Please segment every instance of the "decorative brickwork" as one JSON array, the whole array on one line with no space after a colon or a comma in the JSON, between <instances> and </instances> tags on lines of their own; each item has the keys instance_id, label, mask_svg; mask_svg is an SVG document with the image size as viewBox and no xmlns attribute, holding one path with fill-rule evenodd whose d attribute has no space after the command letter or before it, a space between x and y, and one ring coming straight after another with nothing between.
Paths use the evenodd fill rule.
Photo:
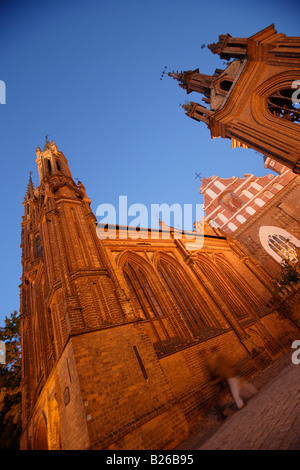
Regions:
<instances>
[{"instance_id":1,"label":"decorative brickwork","mask_svg":"<svg viewBox=\"0 0 300 470\"><path fill-rule=\"evenodd\" d=\"M168 74L179 81L179 85L189 93L195 91L204 94L203 101L208 104L209 108L194 102L183 106L187 115L195 120L204 122L209 128L212 138L219 137L230 139L233 147L252 148L266 157L288 167L296 174L300 174L300 155L299 151L300 141L300 113L294 93L298 86L300 70L300 37L289 37L274 30L274 24L270 26L248 38L233 38L229 34L219 36L219 42L208 46L214 54L218 54L223 59L230 61L224 70L217 69L212 76L200 74L199 70Z\"/></svg>"},{"instance_id":2,"label":"decorative brickwork","mask_svg":"<svg viewBox=\"0 0 300 470\"><path fill-rule=\"evenodd\" d=\"M300 190L299 177L286 167L270 159L265 159L265 166L274 169L279 175L270 174L260 177L250 174L246 174L243 179L234 177L226 179L214 176L202 180L200 190L204 197L205 221L215 227L219 228L240 242L247 250L264 268L273 277L277 276L280 270L280 264L285 258L294 263L297 259L296 248L300 246Z\"/></svg>"},{"instance_id":3,"label":"decorative brickwork","mask_svg":"<svg viewBox=\"0 0 300 470\"><path fill-rule=\"evenodd\" d=\"M21 449L172 449L188 435L190 429L213 404L219 392L211 388L206 367L212 345L218 345L241 365L242 372L247 378L278 356L299 329L287 319L278 319L274 305L269 311L266 305L275 287L269 275L233 240L204 223L203 246L200 252L197 244L186 238L176 239L172 231L167 240L159 230L157 239L148 239L146 230L140 232L140 238L124 237L124 228L116 227L116 238L101 240L97 237L96 220L90 209L90 203L82 183L73 181L66 159L53 142L47 142L43 151L37 149L40 186L35 189L30 178L25 198L22 231L21 331L23 356L22 405L23 431L21 441Z\"/></svg>"}]
</instances>

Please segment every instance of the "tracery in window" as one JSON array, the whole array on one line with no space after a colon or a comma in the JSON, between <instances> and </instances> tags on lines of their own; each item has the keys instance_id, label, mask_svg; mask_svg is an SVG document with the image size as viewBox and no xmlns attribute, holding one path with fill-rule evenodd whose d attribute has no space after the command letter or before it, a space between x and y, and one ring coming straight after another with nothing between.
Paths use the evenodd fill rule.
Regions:
<instances>
[{"instance_id":1,"label":"tracery in window","mask_svg":"<svg viewBox=\"0 0 300 470\"><path fill-rule=\"evenodd\" d=\"M231 80L223 80L220 82L220 86L222 90L228 92L230 89L233 83L233 81Z\"/></svg>"},{"instance_id":2,"label":"tracery in window","mask_svg":"<svg viewBox=\"0 0 300 470\"><path fill-rule=\"evenodd\" d=\"M164 260L160 260L158 267L159 273L182 317L188 327L193 331L204 327L204 324L202 320L198 309L195 302L193 300L191 292L188 292L183 279L179 273L172 264L167 262Z\"/></svg>"},{"instance_id":3,"label":"tracery in window","mask_svg":"<svg viewBox=\"0 0 300 470\"><path fill-rule=\"evenodd\" d=\"M267 100L267 105L269 110L273 116L278 117L289 120L296 123L300 123L300 110L296 103L293 102L292 96L295 91L291 88L283 88L278 90L271 95Z\"/></svg>"},{"instance_id":4,"label":"tracery in window","mask_svg":"<svg viewBox=\"0 0 300 470\"><path fill-rule=\"evenodd\" d=\"M133 303L141 318L150 321L152 328L157 340L161 341L169 337L169 334L162 320L164 313L162 307L145 274L141 268L135 263L131 261L128 261L123 269L123 273L129 289Z\"/></svg>"},{"instance_id":5,"label":"tracery in window","mask_svg":"<svg viewBox=\"0 0 300 470\"><path fill-rule=\"evenodd\" d=\"M198 259L197 264L200 270L218 294L223 303L227 306L237 319L242 319L248 316L251 306L255 309L259 307L259 304L256 299L247 283L242 281L239 276L235 271L232 266L227 266L225 262L217 258L217 263L213 263L205 257L198 255ZM222 309L222 304L218 306Z\"/></svg>"},{"instance_id":6,"label":"tracery in window","mask_svg":"<svg viewBox=\"0 0 300 470\"><path fill-rule=\"evenodd\" d=\"M289 260L294 263L298 257L297 252L300 246L300 240L293 235L287 231L277 226L261 226L259 230L259 239L263 248L265 249L267 253L279 263L282 263L283 259Z\"/></svg>"},{"instance_id":7,"label":"tracery in window","mask_svg":"<svg viewBox=\"0 0 300 470\"><path fill-rule=\"evenodd\" d=\"M47 165L49 174L51 175L52 171L50 159L47 159Z\"/></svg>"},{"instance_id":8,"label":"tracery in window","mask_svg":"<svg viewBox=\"0 0 300 470\"><path fill-rule=\"evenodd\" d=\"M295 245L287 238L282 235L278 234L273 234L268 236L268 244L271 249L283 259L285 259L294 263L296 263L298 260L296 249Z\"/></svg>"}]
</instances>

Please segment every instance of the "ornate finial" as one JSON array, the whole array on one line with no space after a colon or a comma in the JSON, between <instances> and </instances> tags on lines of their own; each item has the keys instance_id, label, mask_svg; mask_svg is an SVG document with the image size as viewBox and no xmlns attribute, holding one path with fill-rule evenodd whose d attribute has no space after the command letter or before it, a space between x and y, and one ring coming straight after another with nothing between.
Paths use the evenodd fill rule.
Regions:
<instances>
[{"instance_id":1,"label":"ornate finial","mask_svg":"<svg viewBox=\"0 0 300 470\"><path fill-rule=\"evenodd\" d=\"M169 72L168 75L169 76L176 80L177 80L182 84L186 83L185 82L185 76L187 72L178 72L171 71L173 72Z\"/></svg>"},{"instance_id":2,"label":"ornate finial","mask_svg":"<svg viewBox=\"0 0 300 470\"><path fill-rule=\"evenodd\" d=\"M44 150L45 150L49 148L50 148L50 142L48 140L48 134L46 134L45 137L45 143L43 151Z\"/></svg>"},{"instance_id":3,"label":"ornate finial","mask_svg":"<svg viewBox=\"0 0 300 470\"><path fill-rule=\"evenodd\" d=\"M183 109L186 109L184 110L188 112L192 111L193 107L192 103L186 100L185 99L185 104L181 105Z\"/></svg>"},{"instance_id":4,"label":"ornate finial","mask_svg":"<svg viewBox=\"0 0 300 470\"><path fill-rule=\"evenodd\" d=\"M32 195L34 190L34 186L32 180L32 171L30 171L29 174L29 182L28 182L26 194L28 194L30 196Z\"/></svg>"}]
</instances>

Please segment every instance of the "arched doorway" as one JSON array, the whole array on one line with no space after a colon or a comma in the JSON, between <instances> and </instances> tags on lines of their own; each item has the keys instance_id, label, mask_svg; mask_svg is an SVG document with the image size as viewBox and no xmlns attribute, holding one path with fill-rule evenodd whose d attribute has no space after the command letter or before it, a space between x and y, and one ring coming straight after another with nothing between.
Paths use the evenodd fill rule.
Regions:
<instances>
[{"instance_id":1,"label":"arched doorway","mask_svg":"<svg viewBox=\"0 0 300 470\"><path fill-rule=\"evenodd\" d=\"M41 415L37 423L37 427L36 427L34 443L33 449L36 450L47 450L49 449L48 444L47 429L44 416L42 415Z\"/></svg>"}]
</instances>

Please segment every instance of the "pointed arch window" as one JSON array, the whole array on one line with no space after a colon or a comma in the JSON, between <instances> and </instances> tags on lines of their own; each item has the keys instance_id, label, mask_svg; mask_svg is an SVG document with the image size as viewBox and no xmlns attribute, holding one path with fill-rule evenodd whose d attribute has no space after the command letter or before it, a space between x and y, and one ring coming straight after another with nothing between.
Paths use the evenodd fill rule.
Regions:
<instances>
[{"instance_id":1,"label":"pointed arch window","mask_svg":"<svg viewBox=\"0 0 300 470\"><path fill-rule=\"evenodd\" d=\"M298 259L295 245L287 238L282 235L278 234L273 234L268 236L268 244L271 249L278 255L283 259L285 259L293 263L297 263Z\"/></svg>"},{"instance_id":2,"label":"pointed arch window","mask_svg":"<svg viewBox=\"0 0 300 470\"><path fill-rule=\"evenodd\" d=\"M236 273L232 266L228 266L219 260L215 263L198 255L198 259L197 264L200 270L218 294L222 301L233 313L237 319L242 319L249 316L249 310L252 307L256 308L260 306L259 302L255 299L255 295L252 296L250 285L248 290L246 285L241 281L240 276ZM221 304L219 308L223 308Z\"/></svg>"},{"instance_id":3,"label":"pointed arch window","mask_svg":"<svg viewBox=\"0 0 300 470\"><path fill-rule=\"evenodd\" d=\"M41 243L41 238L39 234L36 238L36 255L37 257L41 257L43 254L43 249Z\"/></svg>"},{"instance_id":4,"label":"pointed arch window","mask_svg":"<svg viewBox=\"0 0 300 470\"><path fill-rule=\"evenodd\" d=\"M297 106L292 97L295 90L291 88L283 88L276 90L273 94L268 97L267 101L267 105L269 110L273 116L289 120L298 124L300 123L300 112L299 105Z\"/></svg>"},{"instance_id":5,"label":"pointed arch window","mask_svg":"<svg viewBox=\"0 0 300 470\"><path fill-rule=\"evenodd\" d=\"M52 171L50 159L47 159L47 166L49 174L51 175Z\"/></svg>"},{"instance_id":6,"label":"pointed arch window","mask_svg":"<svg viewBox=\"0 0 300 470\"><path fill-rule=\"evenodd\" d=\"M158 342L170 337L163 321L164 314L161 302L151 286L150 281L144 271L137 264L131 260L126 263L123 269L123 274L131 294L133 302L142 319L149 320L153 331Z\"/></svg>"},{"instance_id":7,"label":"pointed arch window","mask_svg":"<svg viewBox=\"0 0 300 470\"><path fill-rule=\"evenodd\" d=\"M198 308L191 292L187 289L185 281L179 271L175 268L173 264L169 263L164 260L160 260L158 267L159 273L181 315L182 318L188 326L190 330L199 330L205 326Z\"/></svg>"}]
</instances>

